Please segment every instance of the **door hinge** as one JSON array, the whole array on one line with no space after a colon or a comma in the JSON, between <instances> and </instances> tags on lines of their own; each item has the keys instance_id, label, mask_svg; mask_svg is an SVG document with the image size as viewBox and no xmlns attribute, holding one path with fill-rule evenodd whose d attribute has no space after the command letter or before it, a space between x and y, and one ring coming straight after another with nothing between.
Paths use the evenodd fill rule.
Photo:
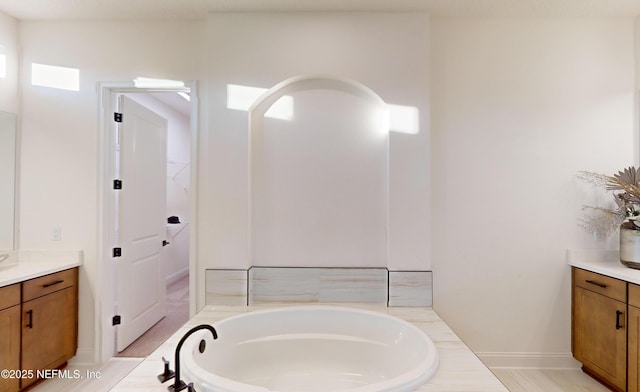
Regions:
<instances>
[{"instance_id":1,"label":"door hinge","mask_svg":"<svg viewBox=\"0 0 640 392\"><path fill-rule=\"evenodd\" d=\"M112 319L112 326L120 325L121 323L121 316L119 315L114 315Z\"/></svg>"},{"instance_id":2,"label":"door hinge","mask_svg":"<svg viewBox=\"0 0 640 392\"><path fill-rule=\"evenodd\" d=\"M113 182L113 189L116 190L121 190L122 188L122 180L116 179Z\"/></svg>"},{"instance_id":3,"label":"door hinge","mask_svg":"<svg viewBox=\"0 0 640 392\"><path fill-rule=\"evenodd\" d=\"M118 123L121 123L123 120L122 113L114 112L114 121Z\"/></svg>"},{"instance_id":4,"label":"door hinge","mask_svg":"<svg viewBox=\"0 0 640 392\"><path fill-rule=\"evenodd\" d=\"M115 247L117 248L113 248L113 257L121 257L122 253L122 251L120 247Z\"/></svg>"}]
</instances>

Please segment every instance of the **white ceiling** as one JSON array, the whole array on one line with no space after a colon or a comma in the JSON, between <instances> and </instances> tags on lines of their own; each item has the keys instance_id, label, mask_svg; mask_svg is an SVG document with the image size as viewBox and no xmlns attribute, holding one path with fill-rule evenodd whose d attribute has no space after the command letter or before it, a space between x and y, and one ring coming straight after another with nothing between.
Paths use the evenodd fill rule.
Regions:
<instances>
[{"instance_id":1,"label":"white ceiling","mask_svg":"<svg viewBox=\"0 0 640 392\"><path fill-rule=\"evenodd\" d=\"M19 20L98 20L131 19L163 20L170 19L204 19L208 12L237 11L425 11L434 16L482 16L569 17L631 17L640 15L640 0L0 0L0 11Z\"/></svg>"}]
</instances>

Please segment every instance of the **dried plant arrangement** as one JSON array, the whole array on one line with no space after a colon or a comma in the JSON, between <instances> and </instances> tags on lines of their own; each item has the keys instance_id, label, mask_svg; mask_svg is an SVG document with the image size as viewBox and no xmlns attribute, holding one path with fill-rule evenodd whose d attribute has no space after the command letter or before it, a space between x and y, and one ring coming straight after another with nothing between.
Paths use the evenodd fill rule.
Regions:
<instances>
[{"instance_id":1,"label":"dried plant arrangement","mask_svg":"<svg viewBox=\"0 0 640 392\"><path fill-rule=\"evenodd\" d=\"M585 171L580 171L578 175L579 179L613 192L613 195L617 208L613 209L609 209L600 207L584 206L583 210L587 212L585 218L581 219L581 226L588 232L594 234L600 238L605 238L614 232L621 226L627 229L640 230L640 168L636 169L633 165L613 175L608 175Z\"/></svg>"}]
</instances>

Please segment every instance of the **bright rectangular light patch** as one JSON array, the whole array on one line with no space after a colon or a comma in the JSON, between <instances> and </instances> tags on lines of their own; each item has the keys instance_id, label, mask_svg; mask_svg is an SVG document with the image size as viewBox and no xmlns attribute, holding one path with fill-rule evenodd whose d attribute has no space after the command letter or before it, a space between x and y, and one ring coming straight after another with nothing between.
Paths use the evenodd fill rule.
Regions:
<instances>
[{"instance_id":1,"label":"bright rectangular light patch","mask_svg":"<svg viewBox=\"0 0 640 392\"><path fill-rule=\"evenodd\" d=\"M6 78L6 55L4 54L0 54L0 78Z\"/></svg>"},{"instance_id":2,"label":"bright rectangular light patch","mask_svg":"<svg viewBox=\"0 0 640 392\"><path fill-rule=\"evenodd\" d=\"M140 88L168 88L185 87L184 81L180 81L165 79L160 79L141 77L137 77L134 81L135 87Z\"/></svg>"},{"instance_id":3,"label":"bright rectangular light patch","mask_svg":"<svg viewBox=\"0 0 640 392\"><path fill-rule=\"evenodd\" d=\"M419 133L419 110L415 107L389 104L387 105L389 112L389 130L402 133L415 134Z\"/></svg>"},{"instance_id":4,"label":"bright rectangular light patch","mask_svg":"<svg viewBox=\"0 0 640 392\"><path fill-rule=\"evenodd\" d=\"M228 84L227 87L227 108L237 110L248 111L251 106L267 89L240 85ZM265 116L266 117L288 120L293 119L293 97L289 96L282 96L266 111Z\"/></svg>"},{"instance_id":5,"label":"bright rectangular light patch","mask_svg":"<svg viewBox=\"0 0 640 392\"><path fill-rule=\"evenodd\" d=\"M63 67L32 63L32 73L31 77L32 85L46 87L75 91L79 91L79 69L73 68Z\"/></svg>"}]
</instances>

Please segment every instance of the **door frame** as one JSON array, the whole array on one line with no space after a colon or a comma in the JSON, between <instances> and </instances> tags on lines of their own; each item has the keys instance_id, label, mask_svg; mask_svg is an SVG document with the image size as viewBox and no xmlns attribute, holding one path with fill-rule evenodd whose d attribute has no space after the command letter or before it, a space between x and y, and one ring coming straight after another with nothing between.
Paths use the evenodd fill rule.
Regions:
<instances>
[{"instance_id":1,"label":"door frame","mask_svg":"<svg viewBox=\"0 0 640 392\"><path fill-rule=\"evenodd\" d=\"M117 353L112 318L115 314L114 310L115 296L115 275L116 271L112 255L112 248L116 245L115 232L115 206L112 187L115 168L115 124L113 114L117 107L117 93L190 92L190 130L191 138L190 155L189 235L189 271L196 271L197 186L198 140L198 98L197 81L184 81L184 87L136 87L133 81L127 82L98 82L99 106L98 163L98 179L97 256L94 304L94 332L95 362L104 363ZM189 302L190 316L195 315L197 282L195 273L189 273Z\"/></svg>"}]
</instances>

